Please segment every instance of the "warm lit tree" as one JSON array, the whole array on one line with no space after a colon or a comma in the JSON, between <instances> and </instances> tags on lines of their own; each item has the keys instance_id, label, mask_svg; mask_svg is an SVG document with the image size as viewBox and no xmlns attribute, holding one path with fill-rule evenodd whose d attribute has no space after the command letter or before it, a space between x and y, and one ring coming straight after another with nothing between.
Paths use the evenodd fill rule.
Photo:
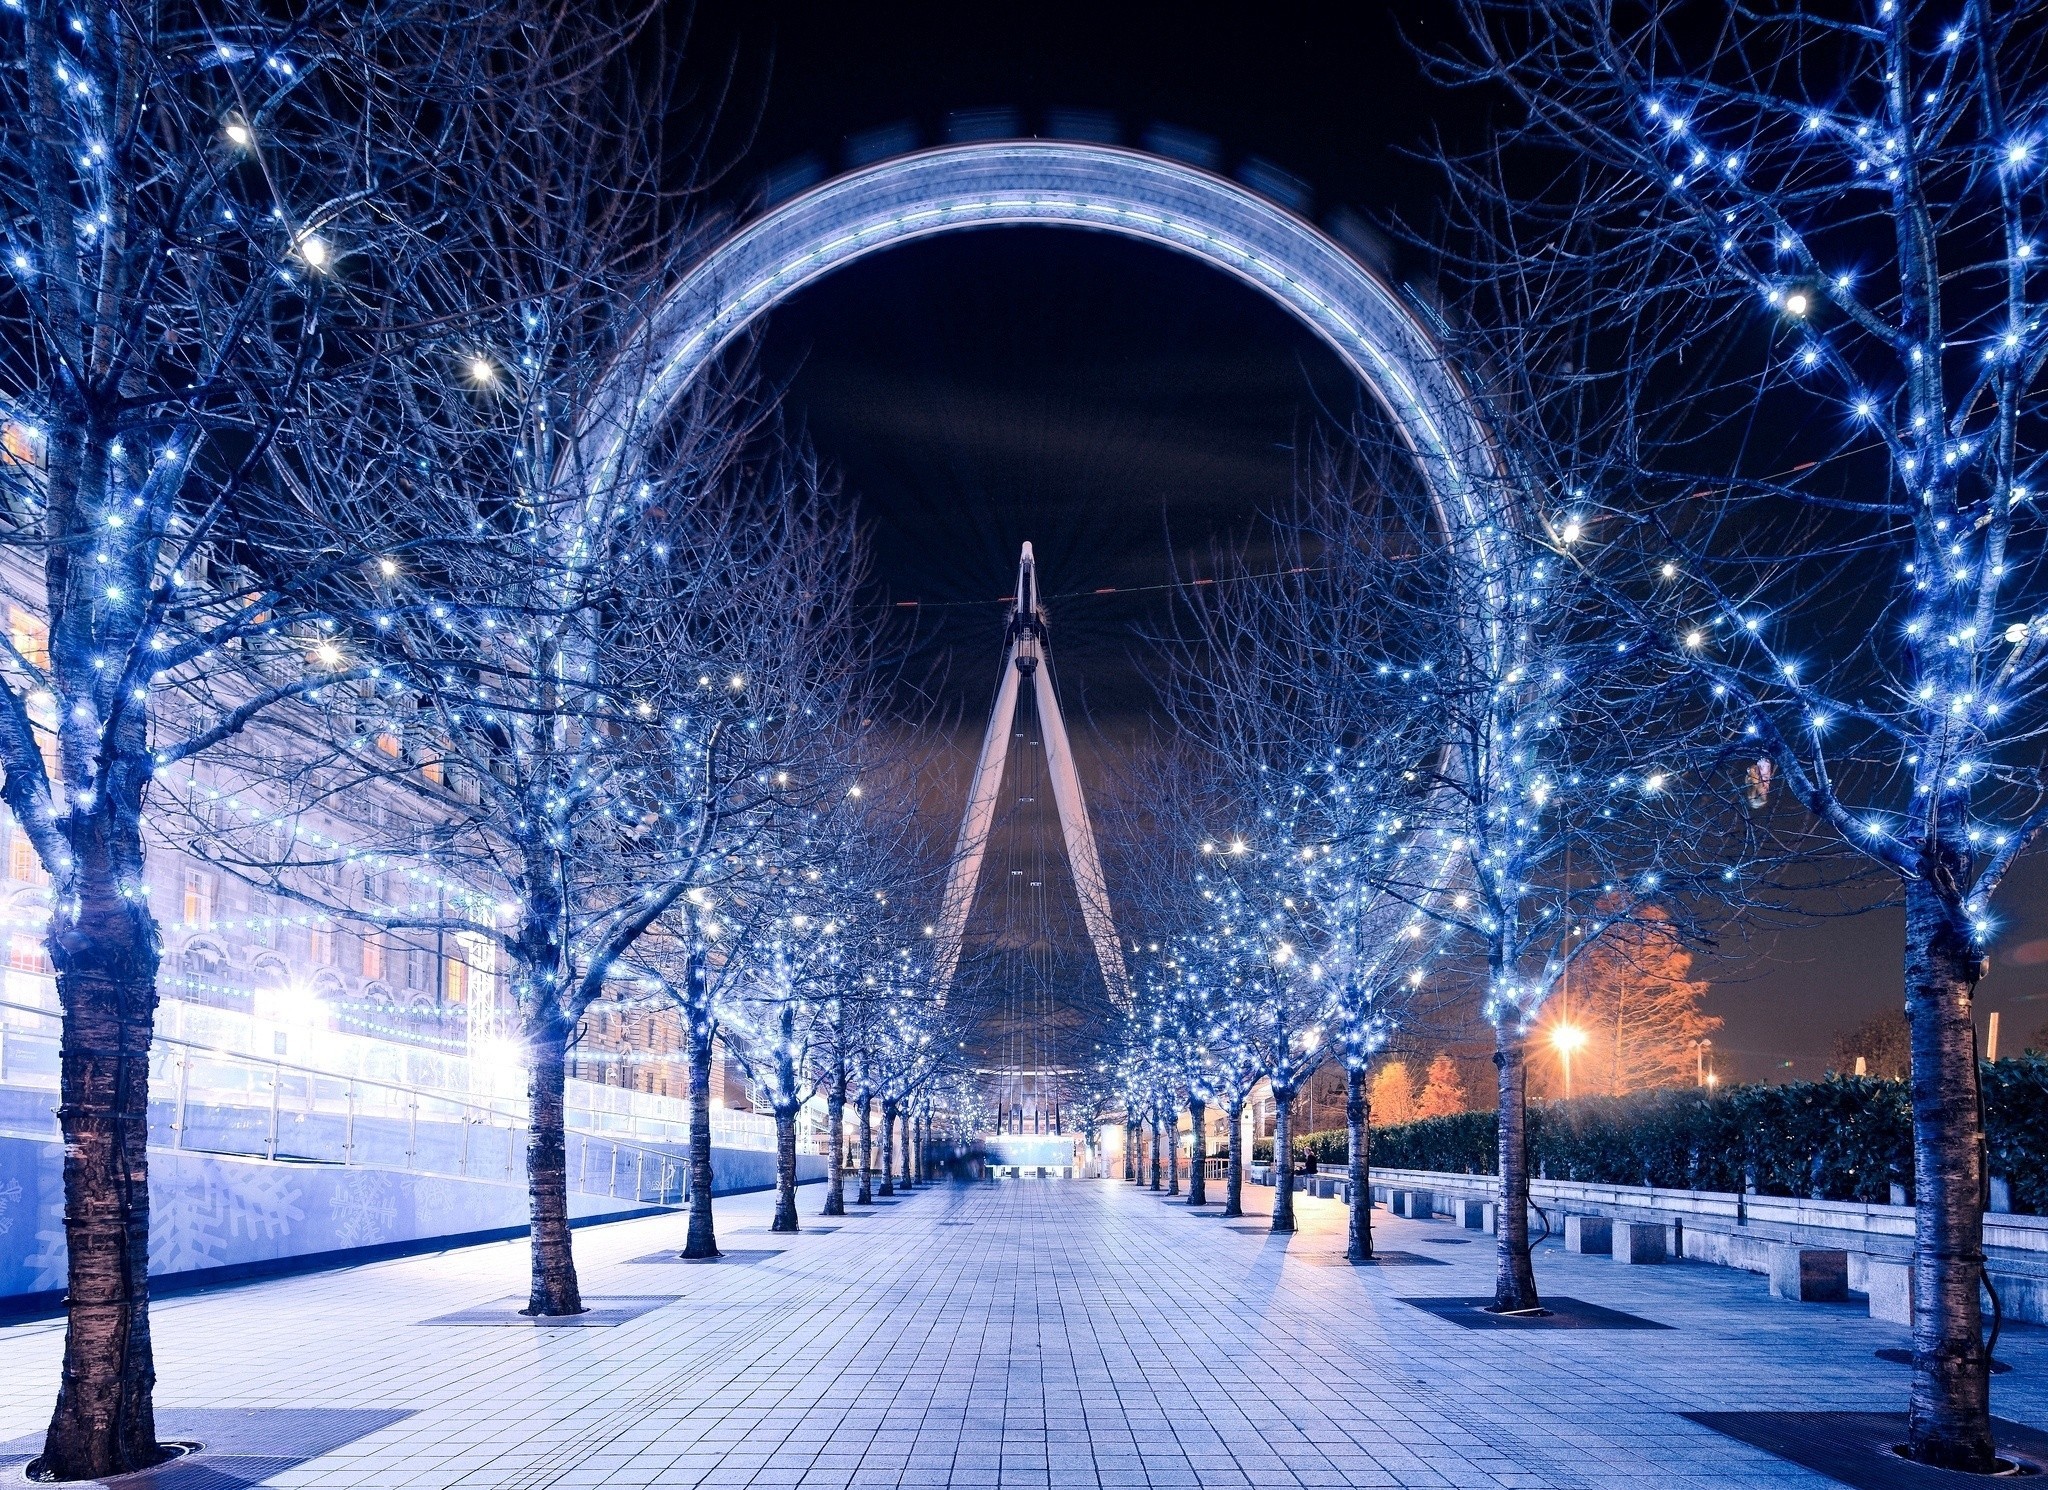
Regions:
<instances>
[{"instance_id":1,"label":"warm lit tree","mask_svg":"<svg viewBox=\"0 0 2048 1490\"><path fill-rule=\"evenodd\" d=\"M1369 1102L1373 1123L1382 1126L1404 1123L1418 1116L1413 1078L1405 1062L1399 1059L1392 1059L1382 1063L1371 1079L1369 1090Z\"/></svg>"},{"instance_id":2,"label":"warm lit tree","mask_svg":"<svg viewBox=\"0 0 2048 1490\"><path fill-rule=\"evenodd\" d=\"M1413 1116L1419 1119L1452 1115L1467 1110L1467 1100L1456 1062L1448 1052L1439 1052L1428 1067L1423 1087L1415 1102Z\"/></svg>"},{"instance_id":3,"label":"warm lit tree","mask_svg":"<svg viewBox=\"0 0 2048 1490\"><path fill-rule=\"evenodd\" d=\"M1655 907L1635 923L1613 929L1575 966L1567 995L1556 1001L1537 1038L1542 1046L1551 1027L1567 1023L1576 1033L1571 1055L1574 1093L1618 1096L1652 1088L1694 1084L1697 1078L1700 1045L1723 1021L1700 1010L1709 985L1691 977L1693 957ZM1541 1062L1531 1086L1547 1097L1563 1095L1561 1073L1554 1061Z\"/></svg>"}]
</instances>

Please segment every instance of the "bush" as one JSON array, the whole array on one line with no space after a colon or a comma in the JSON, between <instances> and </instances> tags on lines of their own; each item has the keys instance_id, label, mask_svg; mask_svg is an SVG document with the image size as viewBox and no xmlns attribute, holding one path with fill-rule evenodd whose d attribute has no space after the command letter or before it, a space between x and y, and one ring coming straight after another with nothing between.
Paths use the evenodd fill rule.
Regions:
<instances>
[{"instance_id":1,"label":"bush","mask_svg":"<svg viewBox=\"0 0 2048 1490\"><path fill-rule=\"evenodd\" d=\"M1348 1164L1349 1147L1347 1130L1340 1129L1314 1132L1303 1135L1298 1148L1313 1153L1319 1165L1325 1165L1341 1167Z\"/></svg>"},{"instance_id":2,"label":"bush","mask_svg":"<svg viewBox=\"0 0 2048 1490\"><path fill-rule=\"evenodd\" d=\"M1732 1192L1747 1178L1754 1193L1883 1203L1893 1182L1911 1188L1912 1157L1909 1094L1905 1081L1836 1076L1825 1081L1731 1087L1714 1096L1695 1088L1653 1091L1622 1098L1584 1098L1532 1107L1529 1116L1531 1171L1550 1179ZM2014 1211L2048 1215L2048 1058L2030 1055L1982 1067L1991 1173L2008 1178ZM1488 1110L1427 1119L1374 1131L1371 1158L1378 1167L1492 1174L1496 1169L1496 1115Z\"/></svg>"},{"instance_id":3,"label":"bush","mask_svg":"<svg viewBox=\"0 0 2048 1490\"><path fill-rule=\"evenodd\" d=\"M1269 1139L1258 1139L1253 1142L1251 1154L1248 1163L1271 1163L1273 1159L1274 1142Z\"/></svg>"},{"instance_id":4,"label":"bush","mask_svg":"<svg viewBox=\"0 0 2048 1490\"><path fill-rule=\"evenodd\" d=\"M2018 1059L2000 1061L1983 1067L1986 1131L1991 1173L2007 1178L2014 1211L2027 1214L2048 1216L2048 1058L2033 1053Z\"/></svg>"}]
</instances>

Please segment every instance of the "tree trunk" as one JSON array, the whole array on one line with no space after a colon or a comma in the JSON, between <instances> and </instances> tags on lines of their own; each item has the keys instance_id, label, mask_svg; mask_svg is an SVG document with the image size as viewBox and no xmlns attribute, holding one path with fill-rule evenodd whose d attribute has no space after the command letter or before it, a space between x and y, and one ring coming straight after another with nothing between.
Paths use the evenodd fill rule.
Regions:
<instances>
[{"instance_id":1,"label":"tree trunk","mask_svg":"<svg viewBox=\"0 0 2048 1490\"><path fill-rule=\"evenodd\" d=\"M882 1104L881 1184L879 1192L882 1197L890 1197L896 1193L893 1172L893 1148L896 1113L896 1103L894 1099L884 1097Z\"/></svg>"},{"instance_id":2,"label":"tree trunk","mask_svg":"<svg viewBox=\"0 0 2048 1490\"><path fill-rule=\"evenodd\" d=\"M1124 1177L1127 1182L1135 1183L1138 1175L1137 1160L1137 1151L1139 1143L1139 1126L1129 1120L1128 1115L1123 1125L1125 1134Z\"/></svg>"},{"instance_id":3,"label":"tree trunk","mask_svg":"<svg viewBox=\"0 0 2048 1490\"><path fill-rule=\"evenodd\" d=\"M73 882L78 901L74 920L53 919L50 940L62 1013L59 1120L64 1142L63 1173L68 1260L66 1336L58 1396L44 1444L41 1469L58 1479L86 1479L143 1469L161 1460L153 1416L154 1366L148 1306L149 1205L147 1164L148 1074L159 958L155 923L141 903L118 894L119 875L89 873L83 864Z\"/></svg>"},{"instance_id":4,"label":"tree trunk","mask_svg":"<svg viewBox=\"0 0 2048 1490\"><path fill-rule=\"evenodd\" d=\"M1523 1038L1509 1027L1510 1012L1496 1028L1496 1050L1493 1058L1497 1069L1499 1200L1495 1308L1502 1311L1540 1308L1531 1255L1528 1229L1529 1193L1526 1117L1526 1052Z\"/></svg>"},{"instance_id":5,"label":"tree trunk","mask_svg":"<svg viewBox=\"0 0 2048 1490\"><path fill-rule=\"evenodd\" d=\"M828 1158L828 1188L822 1214L826 1216L841 1216L845 1214L844 1182L845 1135L845 1113L848 1083L848 1075L844 1056L836 1056L827 1104L829 1151Z\"/></svg>"},{"instance_id":6,"label":"tree trunk","mask_svg":"<svg viewBox=\"0 0 2048 1490\"><path fill-rule=\"evenodd\" d=\"M721 1256L716 1240L713 1207L714 1176L710 1116L710 1083L714 1054L706 971L700 955L692 957L686 1024L690 1105L689 1153L690 1177L690 1209L683 1257L694 1259Z\"/></svg>"},{"instance_id":7,"label":"tree trunk","mask_svg":"<svg viewBox=\"0 0 2048 1490\"><path fill-rule=\"evenodd\" d=\"M777 1141L777 1199L771 1231L795 1233L800 1229L796 1200L797 1180L796 1122L800 1104L797 1089L797 1076L793 1051L795 1047L794 1007L786 1002L780 1013L780 1037L776 1046L774 1115Z\"/></svg>"},{"instance_id":8,"label":"tree trunk","mask_svg":"<svg viewBox=\"0 0 2048 1490\"><path fill-rule=\"evenodd\" d=\"M800 1230L796 1199L797 1177L796 1110L778 1102L774 1112L777 1146L777 1199L770 1229L776 1232L796 1232Z\"/></svg>"},{"instance_id":9,"label":"tree trunk","mask_svg":"<svg viewBox=\"0 0 2048 1490\"><path fill-rule=\"evenodd\" d=\"M1162 1189L1162 1146L1161 1123L1156 1108L1150 1116L1150 1190L1159 1193Z\"/></svg>"},{"instance_id":10,"label":"tree trunk","mask_svg":"<svg viewBox=\"0 0 2048 1490\"><path fill-rule=\"evenodd\" d=\"M1169 1110L1164 1126L1166 1144L1169 1182L1167 1192L1168 1196L1178 1196L1180 1192L1180 1148L1178 1134L1177 1113Z\"/></svg>"},{"instance_id":11,"label":"tree trunk","mask_svg":"<svg viewBox=\"0 0 2048 1490\"><path fill-rule=\"evenodd\" d=\"M1291 1107L1295 1094L1293 1090L1273 1087L1276 1119L1274 1145L1275 1198L1272 1215L1271 1230L1275 1232L1291 1232L1296 1230L1293 1199L1293 1159L1291 1149Z\"/></svg>"},{"instance_id":12,"label":"tree trunk","mask_svg":"<svg viewBox=\"0 0 2048 1490\"><path fill-rule=\"evenodd\" d=\"M913 1158L912 1121L910 1112L907 1107L899 1111L902 1145L900 1160L900 1190L907 1192L914 1188L912 1173Z\"/></svg>"},{"instance_id":13,"label":"tree trunk","mask_svg":"<svg viewBox=\"0 0 2048 1490\"><path fill-rule=\"evenodd\" d=\"M1913 1375L1909 1406L1909 1452L1920 1463L1980 1473L1991 1468L1994 1456L1989 1404L1989 1362L1981 1334L1980 1280L1983 1273L1984 1142L1973 1008L1979 962L1964 914L1923 878L1907 882L1906 1007L1910 1033L1915 1175L1915 1233L1913 1315Z\"/></svg>"},{"instance_id":14,"label":"tree trunk","mask_svg":"<svg viewBox=\"0 0 2048 1490\"><path fill-rule=\"evenodd\" d=\"M527 1155L530 1219L531 1282L526 1314L551 1317L584 1313L576 1274L569 1221L565 1111L566 1052L569 1028L557 1011L539 1011L527 1021L529 1128Z\"/></svg>"},{"instance_id":15,"label":"tree trunk","mask_svg":"<svg viewBox=\"0 0 2048 1490\"><path fill-rule=\"evenodd\" d=\"M859 1157L856 1204L867 1206L873 1203L872 1182L873 1145L872 1123L873 1096L864 1090L858 1097Z\"/></svg>"},{"instance_id":16,"label":"tree trunk","mask_svg":"<svg viewBox=\"0 0 2048 1490\"><path fill-rule=\"evenodd\" d=\"M1193 1138L1188 1190L1188 1205L1193 1207L1206 1205L1206 1145L1204 1135L1206 1116L1206 1104L1201 1098L1191 1096L1188 1103Z\"/></svg>"},{"instance_id":17,"label":"tree trunk","mask_svg":"<svg viewBox=\"0 0 2048 1490\"><path fill-rule=\"evenodd\" d=\"M1369 1171L1370 1111L1366 1096L1365 1072L1361 1066L1347 1069L1346 1107L1350 1205L1347 1257L1354 1262L1371 1260L1373 1254Z\"/></svg>"},{"instance_id":18,"label":"tree trunk","mask_svg":"<svg viewBox=\"0 0 2048 1490\"><path fill-rule=\"evenodd\" d=\"M1243 1215L1242 1205L1244 1170L1243 1128L1242 1123L1243 1101L1241 1097L1229 1103L1226 1109L1229 1121L1226 1191L1223 1215L1227 1219Z\"/></svg>"}]
</instances>

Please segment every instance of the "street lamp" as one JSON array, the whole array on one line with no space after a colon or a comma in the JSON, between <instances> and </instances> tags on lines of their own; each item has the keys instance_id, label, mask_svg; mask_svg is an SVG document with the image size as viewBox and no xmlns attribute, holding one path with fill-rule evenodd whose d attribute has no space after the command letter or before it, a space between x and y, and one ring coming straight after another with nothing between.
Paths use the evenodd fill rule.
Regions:
<instances>
[{"instance_id":1,"label":"street lamp","mask_svg":"<svg viewBox=\"0 0 2048 1490\"><path fill-rule=\"evenodd\" d=\"M1553 1026L1549 1039L1561 1059L1564 1081L1564 1093L1567 1100L1572 1096L1571 1057L1573 1052L1583 1047L1587 1040L1586 1032L1578 1026L1567 1023L1560 1023Z\"/></svg>"}]
</instances>

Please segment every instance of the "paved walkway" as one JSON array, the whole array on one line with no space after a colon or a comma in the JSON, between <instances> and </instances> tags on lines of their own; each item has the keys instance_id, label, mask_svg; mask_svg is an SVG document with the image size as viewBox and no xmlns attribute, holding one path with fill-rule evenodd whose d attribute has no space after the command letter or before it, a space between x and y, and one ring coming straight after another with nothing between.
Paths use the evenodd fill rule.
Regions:
<instances>
[{"instance_id":1,"label":"paved walkway","mask_svg":"<svg viewBox=\"0 0 2048 1490\"><path fill-rule=\"evenodd\" d=\"M220 1408L381 1409L328 1415L362 1435L304 1462L244 1460L267 1485L362 1490L374 1487L786 1486L1550 1486L1828 1486L1825 1480L1676 1417L1681 1410L1901 1409L1908 1372L1871 1354L1905 1337L1850 1308L1774 1302L1760 1277L1699 1265L1629 1268L1544 1248L1538 1274L1547 1289L1672 1325L1662 1331L1468 1331L1399 1300L1489 1291L1491 1254L1447 1224L1378 1220L1382 1244L1447 1263L1355 1270L1340 1263L1341 1207L1303 1199L1304 1231L1288 1242L1243 1232L1116 1181L936 1188L794 1240L765 1234L768 1196L721 1201L723 1245L780 1254L706 1267L630 1260L681 1243L680 1215L579 1231L577 1246L587 1296L666 1299L616 1327L556 1329L424 1323L523 1291L524 1243L500 1244L166 1301L156 1311L161 1431ZM0 1328L0 1441L39 1431L54 1387L61 1337L54 1323ZM2002 1416L2048 1425L2048 1330L2008 1331L1993 1405ZM802 1192L807 1223L821 1195Z\"/></svg>"}]
</instances>

